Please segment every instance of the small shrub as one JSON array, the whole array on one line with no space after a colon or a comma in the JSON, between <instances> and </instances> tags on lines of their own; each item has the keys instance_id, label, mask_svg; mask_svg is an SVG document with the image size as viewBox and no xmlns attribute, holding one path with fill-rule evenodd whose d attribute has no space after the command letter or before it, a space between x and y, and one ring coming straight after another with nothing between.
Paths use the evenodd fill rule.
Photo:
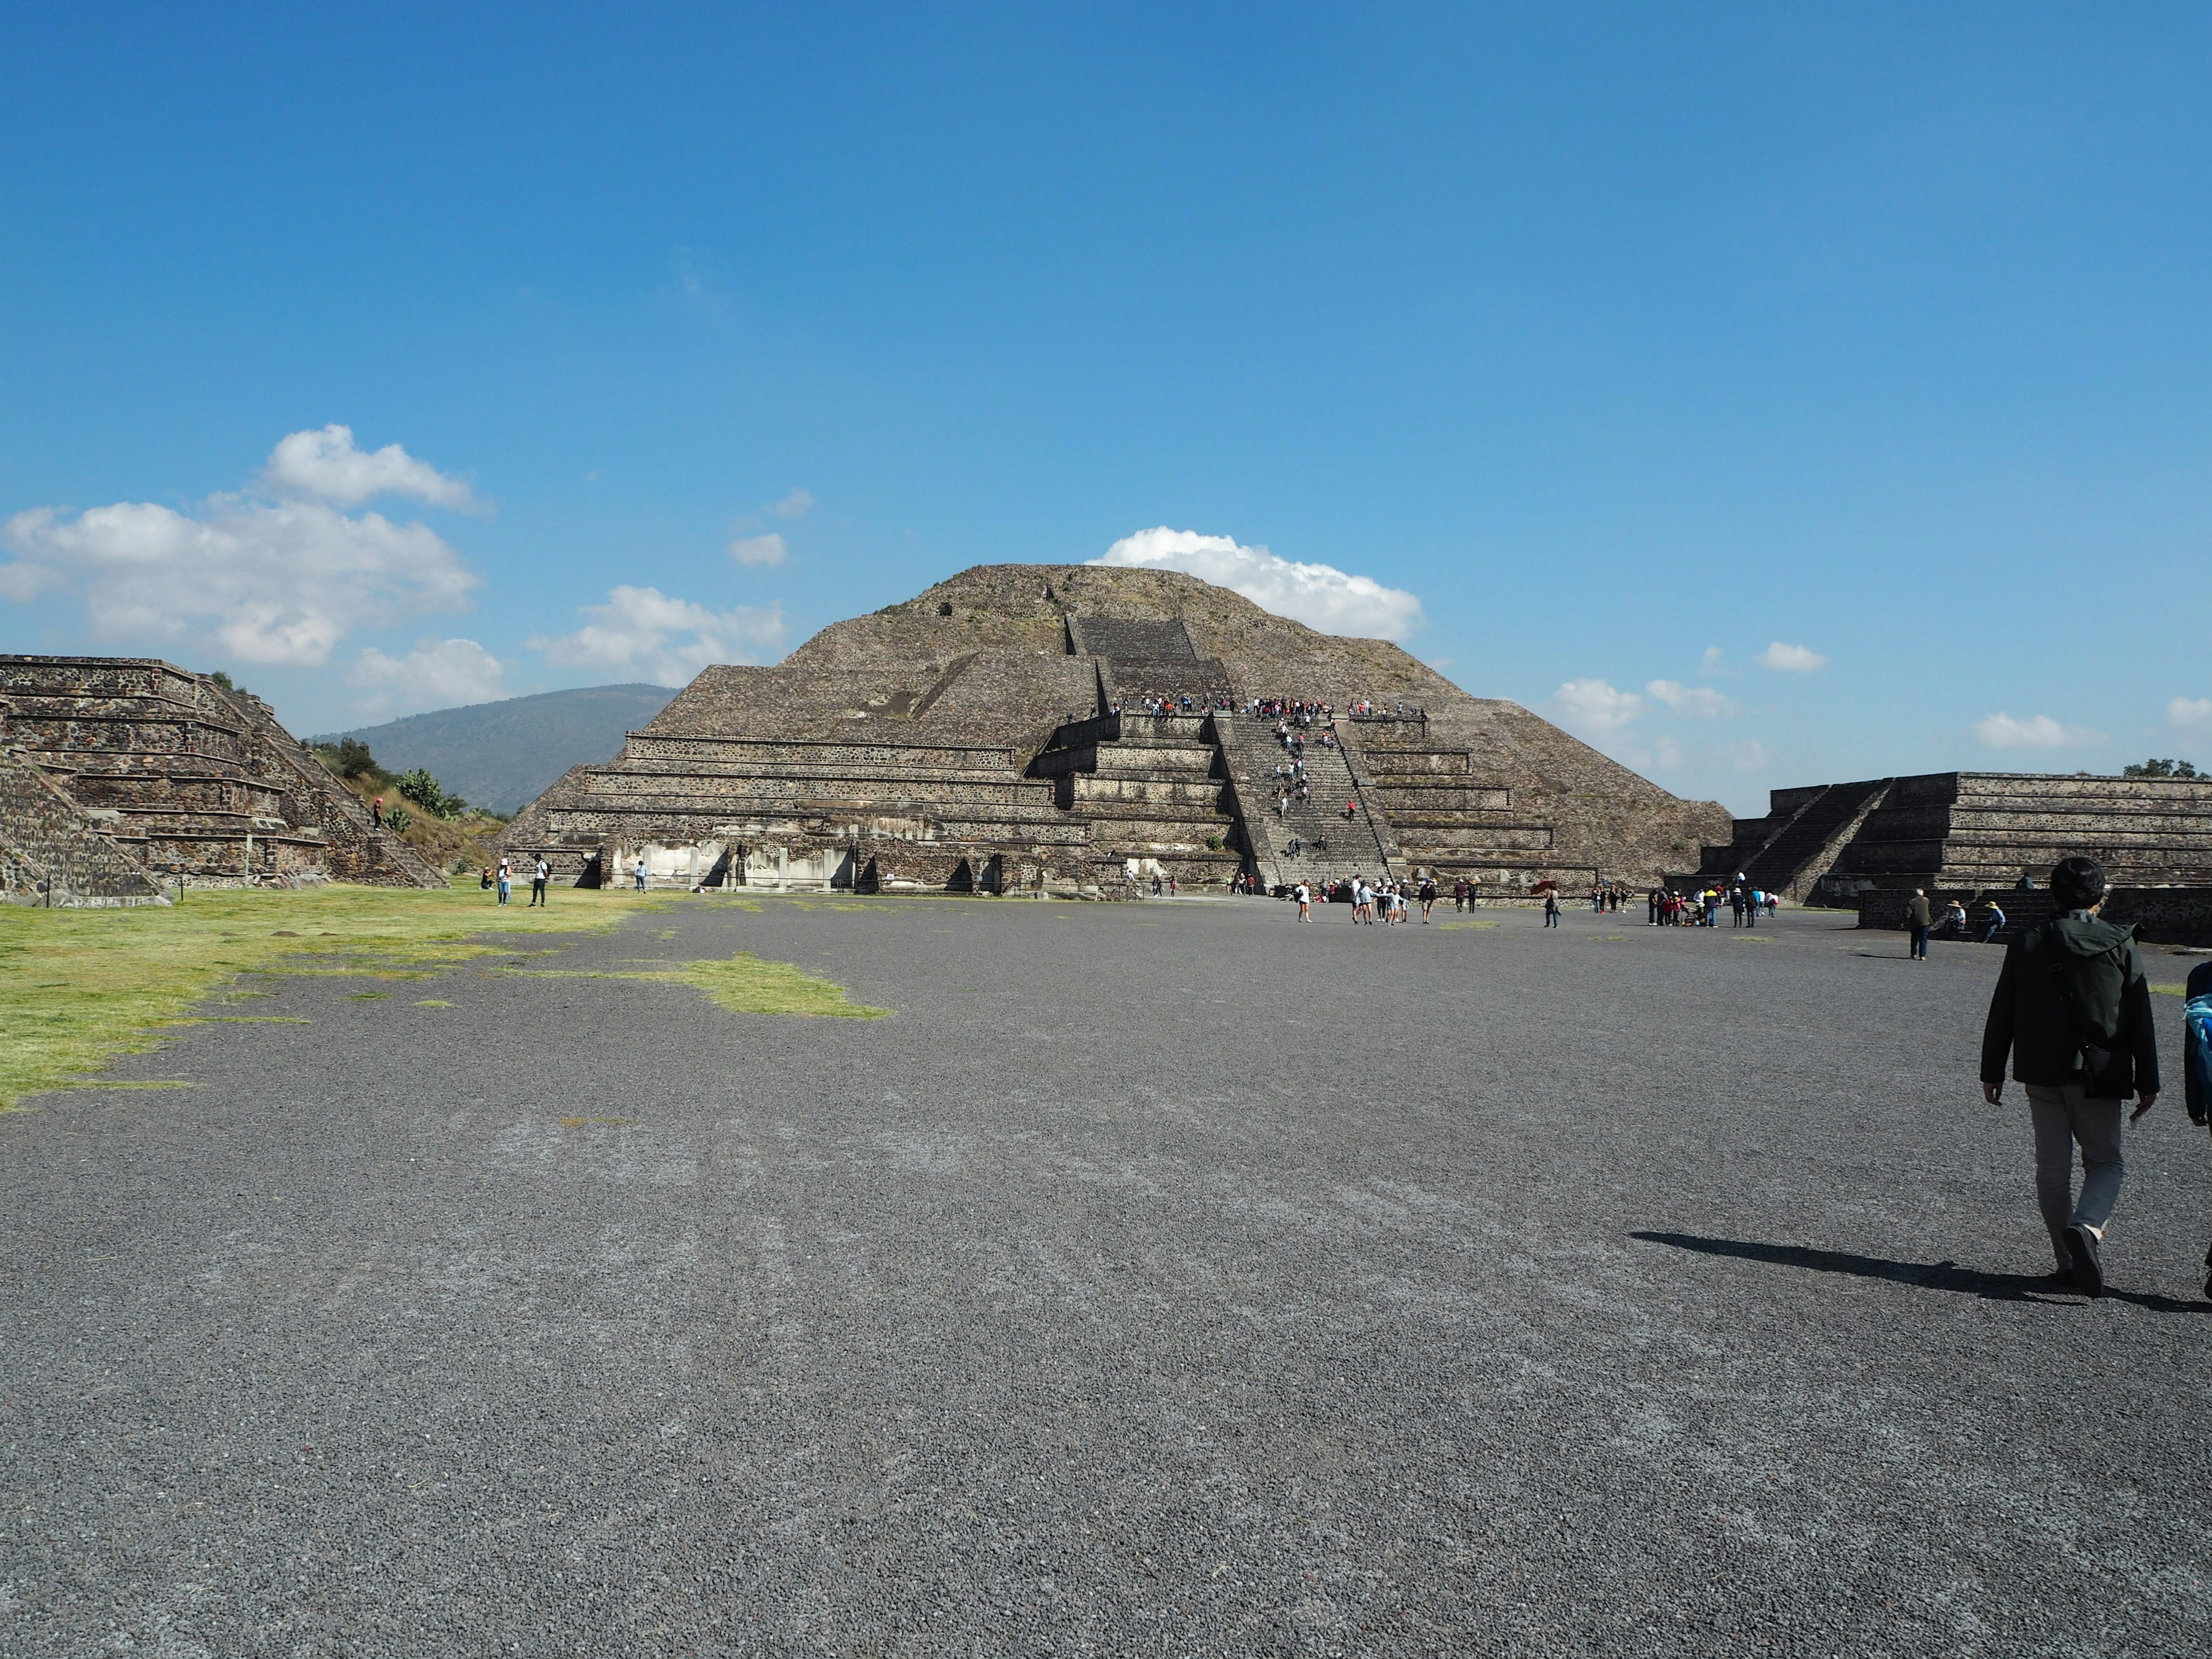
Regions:
<instances>
[{"instance_id":1,"label":"small shrub","mask_svg":"<svg viewBox=\"0 0 2212 1659\"><path fill-rule=\"evenodd\" d=\"M413 817L405 807L395 805L387 809L385 814L385 824L395 833L403 834L412 825Z\"/></svg>"}]
</instances>

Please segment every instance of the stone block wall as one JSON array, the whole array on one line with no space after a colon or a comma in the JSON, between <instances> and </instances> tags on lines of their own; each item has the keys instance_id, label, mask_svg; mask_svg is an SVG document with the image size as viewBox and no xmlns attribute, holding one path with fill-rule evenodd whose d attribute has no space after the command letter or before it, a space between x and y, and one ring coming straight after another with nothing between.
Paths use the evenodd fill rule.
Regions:
<instances>
[{"instance_id":1,"label":"stone block wall","mask_svg":"<svg viewBox=\"0 0 2212 1659\"><path fill-rule=\"evenodd\" d=\"M265 703L165 663L149 659L0 656L0 737L101 826L100 833L154 874L204 885L332 878L384 884L436 885L442 883L396 836L372 826L368 811L279 725Z\"/></svg>"}]
</instances>

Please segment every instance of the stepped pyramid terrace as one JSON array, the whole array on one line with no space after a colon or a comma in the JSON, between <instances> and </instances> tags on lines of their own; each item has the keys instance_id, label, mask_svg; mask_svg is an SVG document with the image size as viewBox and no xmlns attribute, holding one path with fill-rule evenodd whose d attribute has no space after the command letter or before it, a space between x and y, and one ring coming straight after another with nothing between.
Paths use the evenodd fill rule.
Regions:
<instances>
[{"instance_id":1,"label":"stepped pyramid terrace","mask_svg":"<svg viewBox=\"0 0 2212 1659\"><path fill-rule=\"evenodd\" d=\"M1680 800L1512 702L1469 696L1393 644L1323 635L1195 578L1168 571L1082 566L1010 565L972 568L909 601L825 628L776 667L710 666L608 764L574 768L511 824L501 844L518 856L544 855L570 882L627 881L641 858L653 883L1116 895L1156 875L1218 891L1242 872L1268 886L1355 873L1477 880L1486 901L1523 897L1541 881L1653 880L1729 830L1718 805ZM1310 799L1279 805L1275 775L1291 758L1264 702L1316 706L1297 722Z\"/></svg>"},{"instance_id":2,"label":"stepped pyramid terrace","mask_svg":"<svg viewBox=\"0 0 2212 1659\"><path fill-rule=\"evenodd\" d=\"M178 881L206 887L334 878L373 884L439 887L444 880L396 836L373 824L370 814L276 719L262 700L157 659L0 655L0 895L58 902L112 904L154 902Z\"/></svg>"},{"instance_id":3,"label":"stepped pyramid terrace","mask_svg":"<svg viewBox=\"0 0 2212 1659\"><path fill-rule=\"evenodd\" d=\"M1863 925L1894 925L1916 888L1940 902L1956 898L1971 908L1994 896L2015 927L2046 918L2050 902L2040 891L2020 890L2023 876L2040 887L2059 858L2082 854L2103 865L2112 886L2107 917L2136 925L2144 939L2191 944L2212 935L2212 780L1960 771L1774 790L1765 817L1736 820L1729 844L1705 848L1699 871L1684 882L1726 878L1741 872L1749 882L1799 902L1859 909Z\"/></svg>"}]
</instances>

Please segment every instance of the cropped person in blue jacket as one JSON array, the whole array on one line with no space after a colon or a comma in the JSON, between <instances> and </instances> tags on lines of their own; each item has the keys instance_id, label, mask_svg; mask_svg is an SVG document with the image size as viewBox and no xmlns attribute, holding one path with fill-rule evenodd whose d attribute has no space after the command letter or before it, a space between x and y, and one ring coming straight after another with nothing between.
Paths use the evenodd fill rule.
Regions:
<instances>
[{"instance_id":1,"label":"cropped person in blue jacket","mask_svg":"<svg viewBox=\"0 0 2212 1659\"><path fill-rule=\"evenodd\" d=\"M2190 972L2185 988L2185 1101L2191 1121L2202 1127L2212 1122L2212 962L2202 963ZM2206 1259L2208 1275L2203 1294L2212 1299L2212 1248L2208 1249Z\"/></svg>"}]
</instances>

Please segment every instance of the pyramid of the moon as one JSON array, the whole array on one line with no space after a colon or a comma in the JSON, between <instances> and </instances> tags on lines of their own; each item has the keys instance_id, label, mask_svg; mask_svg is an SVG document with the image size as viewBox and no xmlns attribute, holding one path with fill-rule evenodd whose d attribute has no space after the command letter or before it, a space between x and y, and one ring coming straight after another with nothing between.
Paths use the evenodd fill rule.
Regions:
<instances>
[{"instance_id":1,"label":"pyramid of the moon","mask_svg":"<svg viewBox=\"0 0 2212 1659\"><path fill-rule=\"evenodd\" d=\"M1599 877L1642 883L1693 865L1700 844L1725 839L1731 819L1717 804L1680 799L1510 702L1470 696L1391 643L1324 635L1191 576L1158 570L1052 565L972 568L909 601L823 629L776 667L709 666L608 764L575 768L509 825L507 851L547 857L564 879L629 883L641 859L653 884L848 885L863 890L969 890L1115 894L1158 874L1218 889L1242 869L1267 884L1353 874L1477 878L1486 899L1521 896L1547 877L1583 887ZM1319 706L1290 727L1297 754L1255 703ZM1282 801L1277 769L1304 763L1304 797Z\"/></svg>"}]
</instances>

